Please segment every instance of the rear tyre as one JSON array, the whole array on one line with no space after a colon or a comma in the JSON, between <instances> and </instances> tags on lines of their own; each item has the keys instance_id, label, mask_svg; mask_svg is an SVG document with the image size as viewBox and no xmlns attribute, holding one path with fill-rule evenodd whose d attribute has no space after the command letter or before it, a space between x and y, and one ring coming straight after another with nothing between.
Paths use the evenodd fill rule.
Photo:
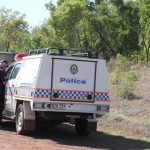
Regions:
<instances>
[{"instance_id":1,"label":"rear tyre","mask_svg":"<svg viewBox=\"0 0 150 150\"><path fill-rule=\"evenodd\" d=\"M16 129L17 133L21 135L26 133L26 131L24 129L24 109L22 104L19 104L18 109L17 107L16 117L16 121L15 119L16 125Z\"/></svg>"},{"instance_id":2,"label":"rear tyre","mask_svg":"<svg viewBox=\"0 0 150 150\"><path fill-rule=\"evenodd\" d=\"M90 133L87 128L87 124L88 122L89 121L85 120L78 119L77 121L76 119L75 125L76 133L81 136L88 136Z\"/></svg>"}]
</instances>

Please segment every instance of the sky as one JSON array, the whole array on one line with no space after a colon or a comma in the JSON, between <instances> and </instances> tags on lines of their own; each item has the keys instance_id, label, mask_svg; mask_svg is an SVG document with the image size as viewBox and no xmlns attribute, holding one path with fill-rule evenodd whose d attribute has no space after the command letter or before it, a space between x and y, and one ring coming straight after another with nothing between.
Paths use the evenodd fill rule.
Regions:
<instances>
[{"instance_id":1,"label":"sky","mask_svg":"<svg viewBox=\"0 0 150 150\"><path fill-rule=\"evenodd\" d=\"M4 7L8 9L11 9L13 11L18 11L22 14L25 14L26 15L25 19L28 23L30 27L34 27L42 24L42 22L50 16L50 12L46 9L45 4L50 2L51 1L52 1L55 5L57 0L4 0L0 0L0 8Z\"/></svg>"}]
</instances>

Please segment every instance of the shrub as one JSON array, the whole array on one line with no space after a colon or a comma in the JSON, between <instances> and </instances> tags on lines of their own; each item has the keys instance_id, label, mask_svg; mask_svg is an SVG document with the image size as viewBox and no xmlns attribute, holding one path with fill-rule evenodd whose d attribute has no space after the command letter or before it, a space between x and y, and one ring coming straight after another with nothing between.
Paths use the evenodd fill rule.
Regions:
<instances>
[{"instance_id":1,"label":"shrub","mask_svg":"<svg viewBox=\"0 0 150 150\"><path fill-rule=\"evenodd\" d=\"M125 73L124 81L128 82L129 81L133 82L131 81L137 81L138 80L138 76L136 71L134 70L129 70L129 71Z\"/></svg>"},{"instance_id":2,"label":"shrub","mask_svg":"<svg viewBox=\"0 0 150 150\"><path fill-rule=\"evenodd\" d=\"M125 73L124 78L123 78L119 88L117 90L117 95L121 97L129 99L133 99L134 97L133 90L134 92L134 82L138 80L138 76L136 72L137 71L131 70L129 70L129 71Z\"/></svg>"},{"instance_id":3,"label":"shrub","mask_svg":"<svg viewBox=\"0 0 150 150\"><path fill-rule=\"evenodd\" d=\"M117 95L121 97L130 99L134 98L134 94L133 93L134 89L134 85L135 81L139 80L138 79L138 75L136 71L135 70L131 70L130 63L130 61L126 58L119 54L118 54L116 58L116 60L112 59L109 64L112 65L109 67L114 68L112 74L111 72L111 77L110 82L113 84L119 84L118 88L117 89Z\"/></svg>"},{"instance_id":4,"label":"shrub","mask_svg":"<svg viewBox=\"0 0 150 150\"><path fill-rule=\"evenodd\" d=\"M134 86L133 82L125 82L121 84L120 87L117 88L117 95L124 98L131 99L132 99L134 95L133 94Z\"/></svg>"},{"instance_id":5,"label":"shrub","mask_svg":"<svg viewBox=\"0 0 150 150\"><path fill-rule=\"evenodd\" d=\"M130 67L130 62L127 58L122 56L123 55L117 54L117 56L114 60L114 58L110 59L109 63L108 64L109 71L111 72L115 70L115 68L118 68L123 71L127 71Z\"/></svg>"},{"instance_id":6,"label":"shrub","mask_svg":"<svg viewBox=\"0 0 150 150\"><path fill-rule=\"evenodd\" d=\"M116 68L113 72L111 76L111 78L110 82L113 84L119 84L121 81L122 75L122 71L118 68Z\"/></svg>"},{"instance_id":7,"label":"shrub","mask_svg":"<svg viewBox=\"0 0 150 150\"><path fill-rule=\"evenodd\" d=\"M115 70L116 66L116 62L114 58L111 58L109 62L108 63L108 71L111 72Z\"/></svg>"},{"instance_id":8,"label":"shrub","mask_svg":"<svg viewBox=\"0 0 150 150\"><path fill-rule=\"evenodd\" d=\"M116 61L116 66L120 68L122 71L125 71L129 70L130 66L130 62L127 58L122 56L123 55L117 54Z\"/></svg>"}]
</instances>

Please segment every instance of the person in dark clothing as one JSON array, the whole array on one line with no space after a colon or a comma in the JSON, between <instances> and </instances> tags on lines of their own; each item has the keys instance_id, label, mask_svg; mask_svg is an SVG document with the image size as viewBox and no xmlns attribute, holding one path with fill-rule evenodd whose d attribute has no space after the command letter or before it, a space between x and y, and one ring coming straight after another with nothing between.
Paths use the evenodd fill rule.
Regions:
<instances>
[{"instance_id":1,"label":"person in dark clothing","mask_svg":"<svg viewBox=\"0 0 150 150\"><path fill-rule=\"evenodd\" d=\"M8 65L8 62L6 60L2 60L1 62L0 60L0 124L2 120L2 114L4 107L4 102L5 88L6 74L5 70Z\"/></svg>"}]
</instances>

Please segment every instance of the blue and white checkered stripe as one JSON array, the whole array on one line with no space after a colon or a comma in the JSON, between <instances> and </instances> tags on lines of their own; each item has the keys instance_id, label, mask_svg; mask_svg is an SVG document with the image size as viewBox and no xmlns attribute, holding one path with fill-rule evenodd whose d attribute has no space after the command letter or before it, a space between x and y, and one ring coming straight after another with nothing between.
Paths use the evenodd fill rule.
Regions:
<instances>
[{"instance_id":1,"label":"blue and white checkered stripe","mask_svg":"<svg viewBox=\"0 0 150 150\"><path fill-rule=\"evenodd\" d=\"M108 93L95 93L95 100L110 100L109 95Z\"/></svg>"},{"instance_id":2,"label":"blue and white checkered stripe","mask_svg":"<svg viewBox=\"0 0 150 150\"><path fill-rule=\"evenodd\" d=\"M57 90L53 90L53 93L58 93L59 97L56 99L69 99L67 100L72 99L83 100L83 99L87 100L87 96L90 95L92 95L92 100L93 98L93 92L81 91L69 91ZM45 89L37 89L34 91L34 95L35 97L44 98L50 98L52 93L51 94L51 90ZM95 94L95 100L99 101L102 100L110 100L109 93L105 93L97 92Z\"/></svg>"},{"instance_id":3,"label":"blue and white checkered stripe","mask_svg":"<svg viewBox=\"0 0 150 150\"><path fill-rule=\"evenodd\" d=\"M57 98L64 99L69 99L67 100L72 99L76 99L78 100L83 99L81 100L85 99L86 100L88 95L92 95L92 92L78 91L59 91L61 90L57 91L57 89L55 92L55 90L52 92L58 93L59 97Z\"/></svg>"},{"instance_id":4,"label":"blue and white checkered stripe","mask_svg":"<svg viewBox=\"0 0 150 150\"><path fill-rule=\"evenodd\" d=\"M37 97L50 98L51 94L51 91L46 89L36 89L34 93L34 96Z\"/></svg>"}]
</instances>

